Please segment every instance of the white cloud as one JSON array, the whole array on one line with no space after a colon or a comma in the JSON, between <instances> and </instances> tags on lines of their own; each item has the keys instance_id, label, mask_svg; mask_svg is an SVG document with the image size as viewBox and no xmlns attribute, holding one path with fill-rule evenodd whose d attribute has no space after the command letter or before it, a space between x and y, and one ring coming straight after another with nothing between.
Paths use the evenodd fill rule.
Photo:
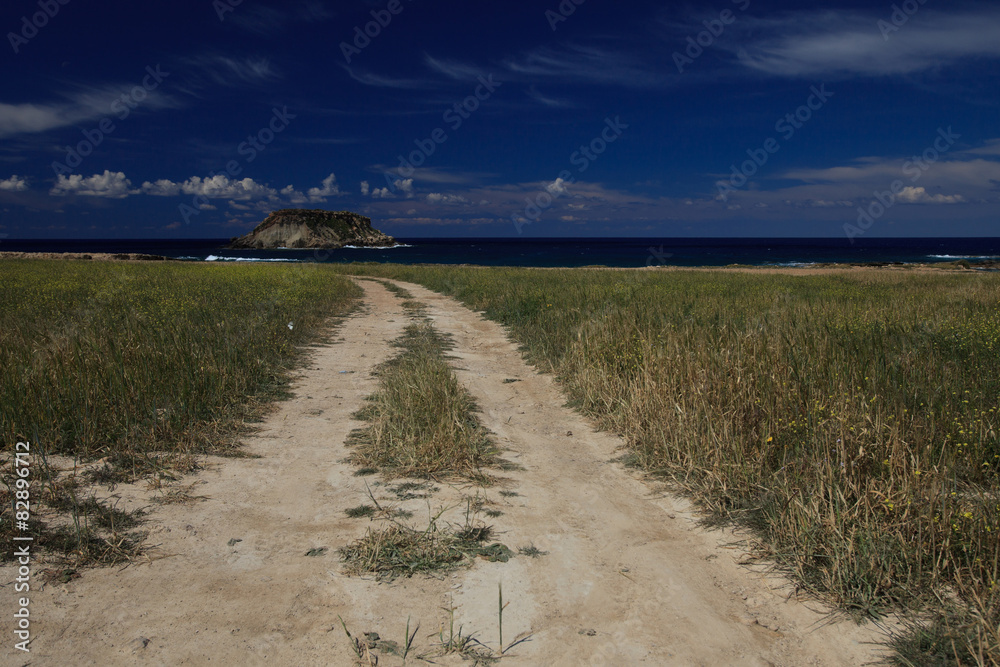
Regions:
<instances>
[{"instance_id":1,"label":"white cloud","mask_svg":"<svg viewBox=\"0 0 1000 667\"><path fill-rule=\"evenodd\" d=\"M321 182L322 188L310 188L308 191L309 200L313 202L324 202L326 197L337 196L344 194L340 191L336 181L336 175L332 173Z\"/></svg>"},{"instance_id":2,"label":"white cloud","mask_svg":"<svg viewBox=\"0 0 1000 667\"><path fill-rule=\"evenodd\" d=\"M231 180L224 173L208 178L192 177L185 181L178 183L163 179L152 182L145 182L142 186L142 191L147 194L155 196L173 196L179 194L202 196L210 199L215 198L222 198L243 201L267 199L278 199L278 191L265 184L260 184L249 178L238 180Z\"/></svg>"},{"instance_id":3,"label":"white cloud","mask_svg":"<svg viewBox=\"0 0 1000 667\"><path fill-rule=\"evenodd\" d=\"M370 191L370 184L366 181L362 181L360 185L360 191L363 196L368 196Z\"/></svg>"},{"instance_id":4,"label":"white cloud","mask_svg":"<svg viewBox=\"0 0 1000 667\"><path fill-rule=\"evenodd\" d=\"M560 196L567 193L566 182L563 178L558 178L553 182L546 186L546 190L553 196Z\"/></svg>"},{"instance_id":5,"label":"white cloud","mask_svg":"<svg viewBox=\"0 0 1000 667\"><path fill-rule=\"evenodd\" d=\"M59 174L56 183L50 191L50 195L57 196L76 195L102 197L116 199L122 199L134 194L138 194L140 190L131 188L132 184L123 172L112 172L105 170L103 174L96 174L90 177L86 178L78 174L73 174L68 177Z\"/></svg>"},{"instance_id":6,"label":"white cloud","mask_svg":"<svg viewBox=\"0 0 1000 667\"><path fill-rule=\"evenodd\" d=\"M906 186L897 196L897 200L902 203L933 203L952 204L965 202L965 198L960 195L942 195L944 194L931 195L927 193L925 187L918 187Z\"/></svg>"},{"instance_id":7,"label":"white cloud","mask_svg":"<svg viewBox=\"0 0 1000 667\"><path fill-rule=\"evenodd\" d=\"M0 180L0 191L13 191L17 192L26 191L28 188L25 179L13 174L11 177L5 180Z\"/></svg>"},{"instance_id":8,"label":"white cloud","mask_svg":"<svg viewBox=\"0 0 1000 667\"><path fill-rule=\"evenodd\" d=\"M402 193L408 199L414 198L415 194L413 188L413 179L394 179L392 189L388 187L370 189L372 197L376 199L387 199L394 198L397 191ZM366 194L370 187L366 180L362 185L362 194Z\"/></svg>"},{"instance_id":9,"label":"white cloud","mask_svg":"<svg viewBox=\"0 0 1000 667\"><path fill-rule=\"evenodd\" d=\"M829 201L822 199L818 199L814 200L810 200L806 203L810 206L820 208L839 207L837 206L846 207L851 207L854 205L852 201L848 200Z\"/></svg>"},{"instance_id":10,"label":"white cloud","mask_svg":"<svg viewBox=\"0 0 1000 667\"><path fill-rule=\"evenodd\" d=\"M142 184L142 193L153 196L199 195L211 199L227 199L235 201L277 201L284 197L290 204L319 203L326 201L325 197L343 195L336 183L336 176L332 174L322 181L322 187L310 188L305 194L290 185L278 190L266 184L257 182L250 178L232 180L223 173L209 178L192 177L183 182L174 182L168 179L162 179Z\"/></svg>"},{"instance_id":11,"label":"white cloud","mask_svg":"<svg viewBox=\"0 0 1000 667\"><path fill-rule=\"evenodd\" d=\"M313 200L294 188L291 184L280 190L280 194L288 199L289 203L294 204L300 204L309 202Z\"/></svg>"},{"instance_id":12,"label":"white cloud","mask_svg":"<svg viewBox=\"0 0 1000 667\"><path fill-rule=\"evenodd\" d=\"M142 186L142 193L153 196L175 196L181 193L181 185L166 179L160 179L154 182L144 182Z\"/></svg>"},{"instance_id":13,"label":"white cloud","mask_svg":"<svg viewBox=\"0 0 1000 667\"><path fill-rule=\"evenodd\" d=\"M426 197L426 202L433 204L442 204L449 205L454 204L458 205L471 203L470 201L464 197L457 195L453 195L437 193L429 193Z\"/></svg>"},{"instance_id":14,"label":"white cloud","mask_svg":"<svg viewBox=\"0 0 1000 667\"><path fill-rule=\"evenodd\" d=\"M414 196L413 187L413 178L400 180L398 179L394 181L395 188L402 192L407 198L411 198Z\"/></svg>"},{"instance_id":15,"label":"white cloud","mask_svg":"<svg viewBox=\"0 0 1000 667\"><path fill-rule=\"evenodd\" d=\"M201 179L197 177L192 177L182 185L183 194L202 195L208 198L223 198L237 200L255 200L277 198L276 190L265 184L261 184L248 177L240 180L231 180L224 173L209 178Z\"/></svg>"}]
</instances>

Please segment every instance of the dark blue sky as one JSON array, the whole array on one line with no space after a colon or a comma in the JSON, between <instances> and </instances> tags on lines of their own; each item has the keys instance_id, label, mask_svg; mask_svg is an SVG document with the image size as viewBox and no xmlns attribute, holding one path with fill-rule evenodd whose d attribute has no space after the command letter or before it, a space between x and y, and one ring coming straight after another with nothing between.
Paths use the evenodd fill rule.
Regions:
<instances>
[{"instance_id":1,"label":"dark blue sky","mask_svg":"<svg viewBox=\"0 0 1000 667\"><path fill-rule=\"evenodd\" d=\"M1000 4L931 1L803 3L730 0L693 4L577 0L488 3L417 0L342 2L235 0L161 1L7 0L0 11L3 86L0 90L0 232L11 238L229 237L248 231L271 210L290 207L349 209L370 216L377 227L399 236L996 236L1000 199Z\"/></svg>"}]
</instances>

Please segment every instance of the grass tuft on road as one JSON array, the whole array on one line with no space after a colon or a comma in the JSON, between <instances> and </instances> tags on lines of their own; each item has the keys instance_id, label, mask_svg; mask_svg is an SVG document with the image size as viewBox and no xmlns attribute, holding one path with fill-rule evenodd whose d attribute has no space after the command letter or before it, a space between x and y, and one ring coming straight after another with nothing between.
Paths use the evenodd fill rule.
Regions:
<instances>
[{"instance_id":1,"label":"grass tuft on road","mask_svg":"<svg viewBox=\"0 0 1000 667\"><path fill-rule=\"evenodd\" d=\"M407 327L403 336L396 343L404 351L378 368L379 386L355 418L369 422L367 426L354 432L349 440L354 448L350 460L359 467L375 468L394 477L457 477L487 484L491 478L483 469L499 464L499 451L489 433L477 419L475 401L459 383L444 354L451 345L429 322L421 321Z\"/></svg>"}]
</instances>

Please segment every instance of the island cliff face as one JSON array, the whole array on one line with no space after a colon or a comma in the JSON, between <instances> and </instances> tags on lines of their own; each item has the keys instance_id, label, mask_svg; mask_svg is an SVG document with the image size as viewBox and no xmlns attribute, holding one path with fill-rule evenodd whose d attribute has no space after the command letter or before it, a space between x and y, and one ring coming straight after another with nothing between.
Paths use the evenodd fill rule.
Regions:
<instances>
[{"instance_id":1,"label":"island cliff face","mask_svg":"<svg viewBox=\"0 0 1000 667\"><path fill-rule=\"evenodd\" d=\"M273 212L249 234L233 239L227 247L233 249L317 248L340 248L346 245L363 246L394 246L397 242L393 238L372 227L369 218L347 211L333 212L324 210L294 209L284 209Z\"/></svg>"}]
</instances>

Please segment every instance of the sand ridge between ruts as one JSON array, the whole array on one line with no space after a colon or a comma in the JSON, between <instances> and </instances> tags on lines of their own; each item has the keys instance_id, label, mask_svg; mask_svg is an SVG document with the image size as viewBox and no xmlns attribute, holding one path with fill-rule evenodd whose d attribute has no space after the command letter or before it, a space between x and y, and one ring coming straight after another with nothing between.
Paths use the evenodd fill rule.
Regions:
<instances>
[{"instance_id":1,"label":"sand ridge between ruts","mask_svg":"<svg viewBox=\"0 0 1000 667\"><path fill-rule=\"evenodd\" d=\"M506 563L479 562L439 578L417 576L386 583L342 575L335 549L361 536L369 525L343 513L367 500L366 481L346 462L346 437L361 424L351 417L377 385L373 368L398 352L390 345L410 320L399 299L378 283L362 280L366 305L337 328L333 343L319 347L293 383L294 398L280 404L246 446L258 459L206 459L206 470L181 480L207 499L189 504L153 506L147 524L154 561L124 569L87 570L81 579L47 586L31 603L36 637L30 659L41 664L248 664L349 665L354 660L337 616L354 632L373 632L400 642L408 617L421 624L417 648L428 649L453 606L456 622L490 646L497 644L497 584L504 583L504 640L529 632L531 640L517 646L502 662L514 665L613 665L636 664L717 665L860 665L881 657L878 632L846 622L826 624L816 605L789 600L786 582L737 564L742 553L726 546L733 536L700 528L688 504L642 481L614 461L622 442L569 409L554 380L529 368L502 328L450 299L415 285L397 282L428 306L427 314L439 331L454 336L453 366L482 409L481 419L519 469L500 473L517 496L501 497L495 487L484 492L504 513L492 520L498 539L513 549L531 544L549 554L537 558L517 557ZM432 499L408 501L417 525L438 507L453 507L448 520L475 489L440 484ZM115 490L129 507L149 505L153 493L141 483ZM13 581L13 567L3 567L0 582ZM462 664L459 656L445 656L436 664ZM326 554L309 557L306 551L326 547ZM385 655L380 664L398 664L400 659Z\"/></svg>"}]
</instances>

